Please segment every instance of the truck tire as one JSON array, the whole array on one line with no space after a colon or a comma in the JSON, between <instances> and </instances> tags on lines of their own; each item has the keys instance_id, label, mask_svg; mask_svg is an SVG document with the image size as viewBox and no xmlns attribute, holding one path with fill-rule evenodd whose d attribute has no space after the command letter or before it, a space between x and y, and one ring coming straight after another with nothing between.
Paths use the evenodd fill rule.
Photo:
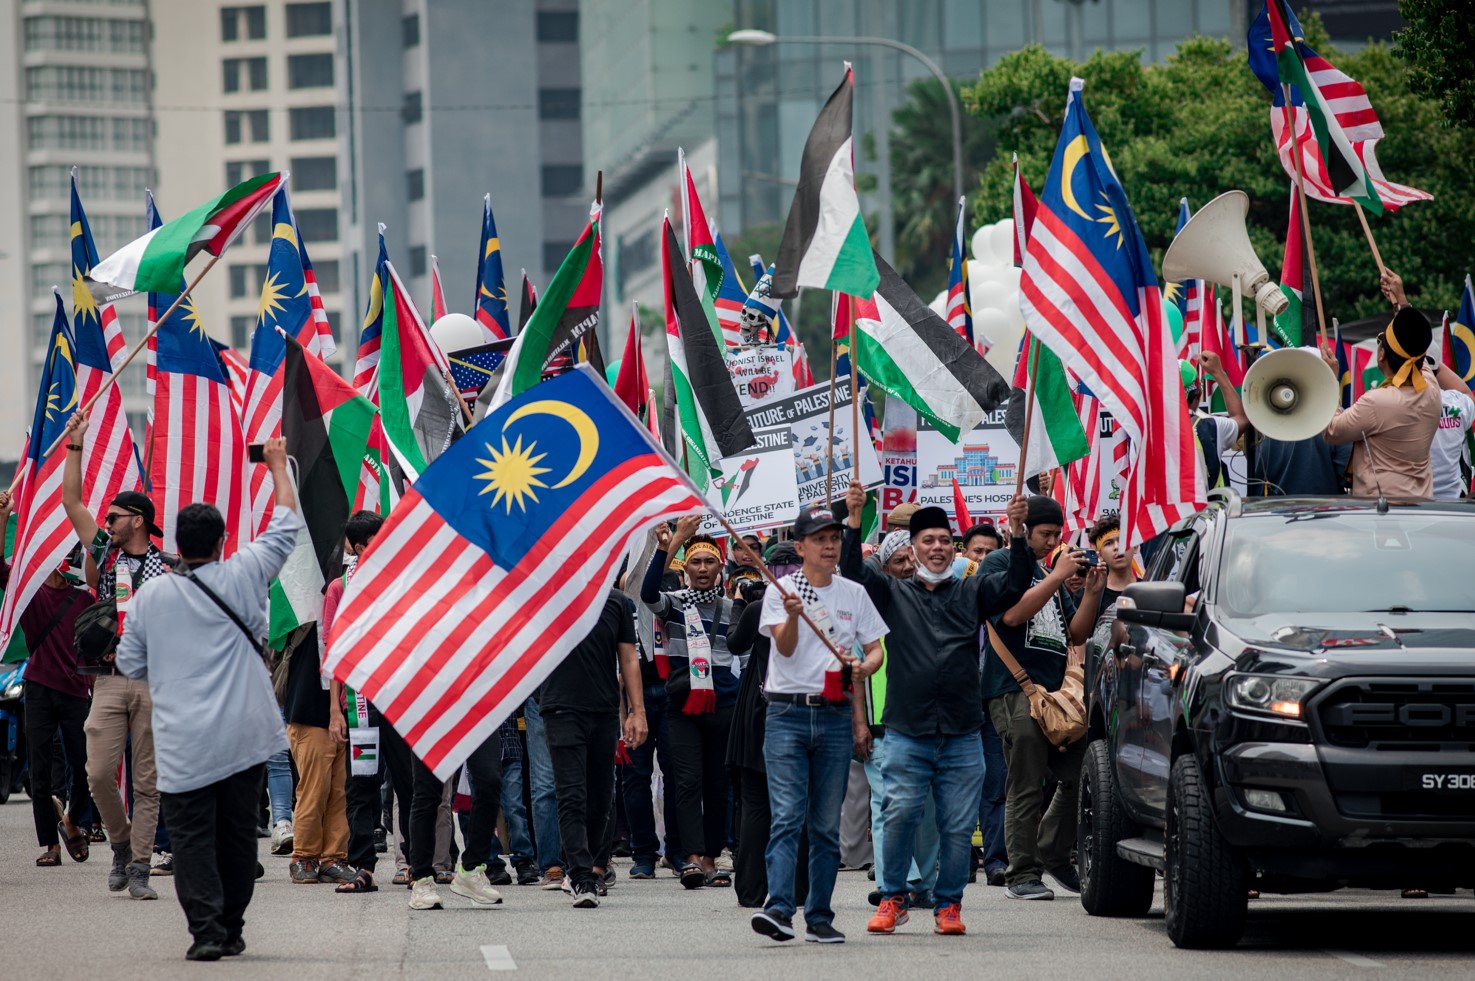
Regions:
<instances>
[{"instance_id":1,"label":"truck tire","mask_svg":"<svg viewBox=\"0 0 1475 981\"><path fill-rule=\"evenodd\" d=\"M0 759L0 804L8 803L12 790L12 784L14 773L13 767L17 766L9 759Z\"/></svg>"},{"instance_id":2,"label":"truck tire","mask_svg":"<svg viewBox=\"0 0 1475 981\"><path fill-rule=\"evenodd\" d=\"M1240 857L1218 831L1213 818L1209 790L1204 786L1197 760L1190 752L1175 760L1170 773L1164 889L1165 920L1169 937L1179 948L1221 948L1234 946L1244 933L1248 900L1246 869Z\"/></svg>"},{"instance_id":3,"label":"truck tire","mask_svg":"<svg viewBox=\"0 0 1475 981\"><path fill-rule=\"evenodd\" d=\"M1082 906L1091 916L1140 917L1149 912L1155 891L1156 875L1154 869L1127 861L1117 854L1116 843L1140 835L1140 829L1127 815L1118 795L1110 747L1106 739L1096 739L1087 746L1082 765L1078 799L1078 847Z\"/></svg>"}]
</instances>

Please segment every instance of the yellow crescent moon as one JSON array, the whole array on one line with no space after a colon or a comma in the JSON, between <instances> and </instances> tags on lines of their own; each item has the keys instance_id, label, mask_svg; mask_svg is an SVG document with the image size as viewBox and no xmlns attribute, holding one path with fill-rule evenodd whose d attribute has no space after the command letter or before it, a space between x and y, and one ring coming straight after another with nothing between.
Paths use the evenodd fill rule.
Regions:
<instances>
[{"instance_id":1,"label":"yellow crescent moon","mask_svg":"<svg viewBox=\"0 0 1475 981\"><path fill-rule=\"evenodd\" d=\"M1452 322L1450 328L1452 335L1460 339L1471 353L1471 364L1461 379L1468 382L1475 377L1475 332L1468 326L1458 322Z\"/></svg>"},{"instance_id":2,"label":"yellow crescent moon","mask_svg":"<svg viewBox=\"0 0 1475 981\"><path fill-rule=\"evenodd\" d=\"M1074 170L1080 159L1088 154L1089 150L1085 135L1078 135L1066 146L1062 160L1063 171L1061 184L1062 196L1067 207L1089 222L1093 219L1079 205L1073 193L1071 185Z\"/></svg>"},{"instance_id":3,"label":"yellow crescent moon","mask_svg":"<svg viewBox=\"0 0 1475 981\"><path fill-rule=\"evenodd\" d=\"M546 414L562 419L570 424L575 431L580 441L579 455L568 475L550 489L558 489L570 485L587 471L597 452L599 443L598 432L591 419L583 412L569 403L551 400L540 400L525 405L513 412L504 423L503 431L519 419L538 414Z\"/></svg>"}]
</instances>

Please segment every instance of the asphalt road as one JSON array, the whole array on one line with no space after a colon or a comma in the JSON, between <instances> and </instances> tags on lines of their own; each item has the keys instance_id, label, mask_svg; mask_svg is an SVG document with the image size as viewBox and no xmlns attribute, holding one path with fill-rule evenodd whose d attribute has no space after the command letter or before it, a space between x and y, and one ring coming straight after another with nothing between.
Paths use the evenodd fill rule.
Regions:
<instances>
[{"instance_id":1,"label":"asphalt road","mask_svg":"<svg viewBox=\"0 0 1475 981\"><path fill-rule=\"evenodd\" d=\"M105 890L108 846L98 846L87 864L37 869L29 802L19 795L0 808L0 927L8 943L0 975L25 979L228 977L235 978L479 978L499 970L551 981L617 978L664 979L755 978L1048 977L1074 979L1326 978L1387 977L1468 979L1475 975L1475 901L1468 892L1416 902L1386 893L1354 892L1254 900L1248 932L1239 949L1217 952L1178 951L1165 936L1160 905L1144 920L1095 920L1066 894L1051 903L1006 901L1000 888L970 886L964 900L965 938L937 938L924 914L890 937L866 936L868 882L863 872L841 873L834 904L838 925L850 938L846 945L775 944L753 934L730 889L683 890L668 871L655 881L627 881L628 862L619 862L620 881L599 910L573 910L564 894L507 886L503 906L480 910L443 889L447 910L408 911L405 889L386 886L368 896L336 896L328 885L296 886L287 882L287 859L260 852L267 870L248 912L245 955L215 964L191 964L182 959L189 939L169 878L153 877L161 901L141 902Z\"/></svg>"}]
</instances>

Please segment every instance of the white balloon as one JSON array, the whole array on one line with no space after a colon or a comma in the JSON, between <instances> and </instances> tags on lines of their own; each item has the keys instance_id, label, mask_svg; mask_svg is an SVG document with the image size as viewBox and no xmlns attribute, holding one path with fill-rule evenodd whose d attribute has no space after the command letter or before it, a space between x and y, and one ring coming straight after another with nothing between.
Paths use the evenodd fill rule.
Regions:
<instances>
[{"instance_id":1,"label":"white balloon","mask_svg":"<svg viewBox=\"0 0 1475 981\"><path fill-rule=\"evenodd\" d=\"M1021 327L1007 326L988 336L993 345L985 358L1007 381L1012 381L1016 361L1023 332Z\"/></svg>"},{"instance_id":2,"label":"white balloon","mask_svg":"<svg viewBox=\"0 0 1475 981\"><path fill-rule=\"evenodd\" d=\"M1022 330L1024 326L1024 316L1019 304L1019 292L1017 288L1006 300L1003 308L1004 314L1008 317L1011 328Z\"/></svg>"},{"instance_id":3,"label":"white balloon","mask_svg":"<svg viewBox=\"0 0 1475 981\"><path fill-rule=\"evenodd\" d=\"M1012 266L1014 259L1014 224L1012 218L1002 220L990 227L990 247L998 263Z\"/></svg>"},{"instance_id":4,"label":"white balloon","mask_svg":"<svg viewBox=\"0 0 1475 981\"><path fill-rule=\"evenodd\" d=\"M948 290L944 290L939 292L932 302L927 306L934 312L946 318Z\"/></svg>"},{"instance_id":5,"label":"white balloon","mask_svg":"<svg viewBox=\"0 0 1475 981\"><path fill-rule=\"evenodd\" d=\"M989 244L989 226L979 227L973 234L970 243L970 252L974 261L983 265L992 265L996 262Z\"/></svg>"},{"instance_id":6,"label":"white balloon","mask_svg":"<svg viewBox=\"0 0 1475 981\"><path fill-rule=\"evenodd\" d=\"M456 312L445 314L430 327L431 335L443 352L449 353L475 347L486 343L484 333L480 325L471 317L463 313Z\"/></svg>"},{"instance_id":7,"label":"white balloon","mask_svg":"<svg viewBox=\"0 0 1475 981\"><path fill-rule=\"evenodd\" d=\"M1004 283L1012 290L1018 290L1022 275L1022 269L1011 264L1000 268L999 273L998 280Z\"/></svg>"},{"instance_id":8,"label":"white balloon","mask_svg":"<svg viewBox=\"0 0 1475 981\"><path fill-rule=\"evenodd\" d=\"M974 287L971 292L971 306L976 320L980 312L984 310L1002 311L1009 298L1015 291L1006 283L999 281L988 281Z\"/></svg>"},{"instance_id":9,"label":"white balloon","mask_svg":"<svg viewBox=\"0 0 1475 981\"><path fill-rule=\"evenodd\" d=\"M981 263L969 262L969 274L970 286L975 289L982 284L991 282L1008 283L1009 269L1006 267Z\"/></svg>"},{"instance_id":10,"label":"white balloon","mask_svg":"<svg viewBox=\"0 0 1475 981\"><path fill-rule=\"evenodd\" d=\"M975 340L987 338L987 343L996 346L999 337L1007 332L1009 328L1006 315L1000 310L991 308L982 310L975 308L973 312L973 320Z\"/></svg>"}]
</instances>

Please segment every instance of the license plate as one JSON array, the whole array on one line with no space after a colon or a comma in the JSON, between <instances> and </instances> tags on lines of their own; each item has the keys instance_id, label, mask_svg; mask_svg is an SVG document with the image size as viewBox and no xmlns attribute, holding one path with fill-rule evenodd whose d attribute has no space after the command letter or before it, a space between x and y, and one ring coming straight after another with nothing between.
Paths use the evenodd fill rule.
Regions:
<instances>
[{"instance_id":1,"label":"license plate","mask_svg":"<svg viewBox=\"0 0 1475 981\"><path fill-rule=\"evenodd\" d=\"M1406 779L1407 789L1429 793L1461 795L1475 795L1475 771L1435 770L1425 770L1411 772Z\"/></svg>"}]
</instances>

